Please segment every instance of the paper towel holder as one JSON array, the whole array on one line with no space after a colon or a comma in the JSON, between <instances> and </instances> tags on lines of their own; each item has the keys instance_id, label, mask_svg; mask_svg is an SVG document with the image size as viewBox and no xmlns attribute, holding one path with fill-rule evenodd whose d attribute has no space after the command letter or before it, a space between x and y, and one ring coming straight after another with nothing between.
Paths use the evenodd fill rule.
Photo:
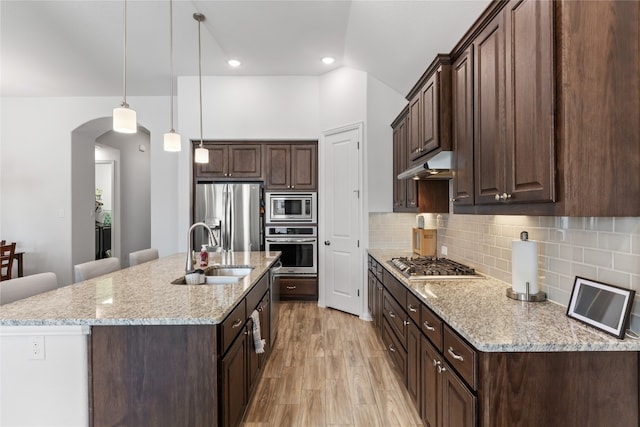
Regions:
<instances>
[{"instance_id":1,"label":"paper towel holder","mask_svg":"<svg viewBox=\"0 0 640 427\"><path fill-rule=\"evenodd\" d=\"M529 291L530 287L530 283L526 281L525 286L525 293L515 292L512 287L506 288L506 296L512 299L520 301L531 302L541 302L546 300L546 292L541 291L532 295ZM524 241L528 240L528 232L523 230L520 234L520 239Z\"/></svg>"}]
</instances>

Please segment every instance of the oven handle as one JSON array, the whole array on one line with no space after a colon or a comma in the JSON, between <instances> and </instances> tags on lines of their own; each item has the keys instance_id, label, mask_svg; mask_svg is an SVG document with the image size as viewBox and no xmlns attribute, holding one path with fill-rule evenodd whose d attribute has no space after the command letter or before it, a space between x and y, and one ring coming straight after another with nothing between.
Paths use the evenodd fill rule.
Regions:
<instances>
[{"instance_id":1,"label":"oven handle","mask_svg":"<svg viewBox=\"0 0 640 427\"><path fill-rule=\"evenodd\" d=\"M317 239L266 239L267 242L274 243L312 243L317 242Z\"/></svg>"}]
</instances>

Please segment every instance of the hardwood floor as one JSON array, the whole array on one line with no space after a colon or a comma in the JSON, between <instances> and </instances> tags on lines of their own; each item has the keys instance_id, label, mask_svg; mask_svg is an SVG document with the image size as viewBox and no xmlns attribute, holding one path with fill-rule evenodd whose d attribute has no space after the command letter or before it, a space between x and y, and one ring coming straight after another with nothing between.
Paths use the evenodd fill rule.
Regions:
<instances>
[{"instance_id":1,"label":"hardwood floor","mask_svg":"<svg viewBox=\"0 0 640 427\"><path fill-rule=\"evenodd\" d=\"M260 381L245 414L242 427L331 426L422 426L418 412L406 391L399 376L393 368L381 341L376 335L372 323L361 320L355 316L331 309L319 308L315 302L285 302L281 304L279 334Z\"/></svg>"}]
</instances>

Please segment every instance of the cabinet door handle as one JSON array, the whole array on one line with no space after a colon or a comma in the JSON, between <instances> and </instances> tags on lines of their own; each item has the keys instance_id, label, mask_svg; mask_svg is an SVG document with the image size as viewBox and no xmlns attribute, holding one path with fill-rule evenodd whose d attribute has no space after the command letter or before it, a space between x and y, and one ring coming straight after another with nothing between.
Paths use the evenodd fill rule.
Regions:
<instances>
[{"instance_id":1,"label":"cabinet door handle","mask_svg":"<svg viewBox=\"0 0 640 427\"><path fill-rule=\"evenodd\" d=\"M464 361L464 357L458 354L457 354L453 348L454 347L449 347L447 351L454 359L459 361L462 362Z\"/></svg>"},{"instance_id":2,"label":"cabinet door handle","mask_svg":"<svg viewBox=\"0 0 640 427\"><path fill-rule=\"evenodd\" d=\"M263 311L263 307L262 305L258 307L257 310L258 312L262 312Z\"/></svg>"},{"instance_id":3,"label":"cabinet door handle","mask_svg":"<svg viewBox=\"0 0 640 427\"><path fill-rule=\"evenodd\" d=\"M433 366L435 367L439 365L440 365L441 362L436 360L437 359L433 359Z\"/></svg>"},{"instance_id":4,"label":"cabinet door handle","mask_svg":"<svg viewBox=\"0 0 640 427\"><path fill-rule=\"evenodd\" d=\"M388 347L389 351L394 352L396 352L396 350L394 349L392 344L391 343Z\"/></svg>"},{"instance_id":5,"label":"cabinet door handle","mask_svg":"<svg viewBox=\"0 0 640 427\"><path fill-rule=\"evenodd\" d=\"M297 288L294 284L293 286L287 286L285 287L289 290L293 290Z\"/></svg>"},{"instance_id":6,"label":"cabinet door handle","mask_svg":"<svg viewBox=\"0 0 640 427\"><path fill-rule=\"evenodd\" d=\"M412 306L414 305L410 304L408 306L409 311L413 312L417 312L417 309Z\"/></svg>"},{"instance_id":7,"label":"cabinet door handle","mask_svg":"<svg viewBox=\"0 0 640 427\"><path fill-rule=\"evenodd\" d=\"M242 319L237 319L232 325L231 327L232 329L235 328L239 327L242 323Z\"/></svg>"},{"instance_id":8,"label":"cabinet door handle","mask_svg":"<svg viewBox=\"0 0 640 427\"><path fill-rule=\"evenodd\" d=\"M441 373L447 370L446 368L440 365L438 365L437 368L438 373Z\"/></svg>"},{"instance_id":9,"label":"cabinet door handle","mask_svg":"<svg viewBox=\"0 0 640 427\"><path fill-rule=\"evenodd\" d=\"M397 316L391 311L388 312L388 313L391 318L395 318Z\"/></svg>"},{"instance_id":10,"label":"cabinet door handle","mask_svg":"<svg viewBox=\"0 0 640 427\"><path fill-rule=\"evenodd\" d=\"M423 324L428 331L435 331L435 328L428 323L428 321L424 321Z\"/></svg>"},{"instance_id":11,"label":"cabinet door handle","mask_svg":"<svg viewBox=\"0 0 640 427\"><path fill-rule=\"evenodd\" d=\"M403 324L406 326L410 325L410 322L408 321L403 321Z\"/></svg>"}]
</instances>

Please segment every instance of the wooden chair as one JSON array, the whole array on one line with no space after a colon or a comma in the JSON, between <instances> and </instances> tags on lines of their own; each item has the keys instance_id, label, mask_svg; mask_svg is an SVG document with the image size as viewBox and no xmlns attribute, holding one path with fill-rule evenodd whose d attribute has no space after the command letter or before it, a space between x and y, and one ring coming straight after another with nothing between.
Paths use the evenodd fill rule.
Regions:
<instances>
[{"instance_id":1,"label":"wooden chair","mask_svg":"<svg viewBox=\"0 0 640 427\"><path fill-rule=\"evenodd\" d=\"M120 260L116 257L111 257L79 264L74 266L74 277L76 283L119 270L120 268Z\"/></svg>"},{"instance_id":2,"label":"wooden chair","mask_svg":"<svg viewBox=\"0 0 640 427\"><path fill-rule=\"evenodd\" d=\"M137 251L129 253L129 266L133 266L150 261L154 260L159 258L158 249L153 248L146 249Z\"/></svg>"},{"instance_id":3,"label":"wooden chair","mask_svg":"<svg viewBox=\"0 0 640 427\"><path fill-rule=\"evenodd\" d=\"M15 242L8 244L3 240L0 246L0 281L10 280L12 275L12 269L14 256L16 243Z\"/></svg>"},{"instance_id":4,"label":"wooden chair","mask_svg":"<svg viewBox=\"0 0 640 427\"><path fill-rule=\"evenodd\" d=\"M58 285L55 273L47 272L13 279L5 281L0 284L0 305L7 304L25 298L52 290L57 289Z\"/></svg>"}]
</instances>

